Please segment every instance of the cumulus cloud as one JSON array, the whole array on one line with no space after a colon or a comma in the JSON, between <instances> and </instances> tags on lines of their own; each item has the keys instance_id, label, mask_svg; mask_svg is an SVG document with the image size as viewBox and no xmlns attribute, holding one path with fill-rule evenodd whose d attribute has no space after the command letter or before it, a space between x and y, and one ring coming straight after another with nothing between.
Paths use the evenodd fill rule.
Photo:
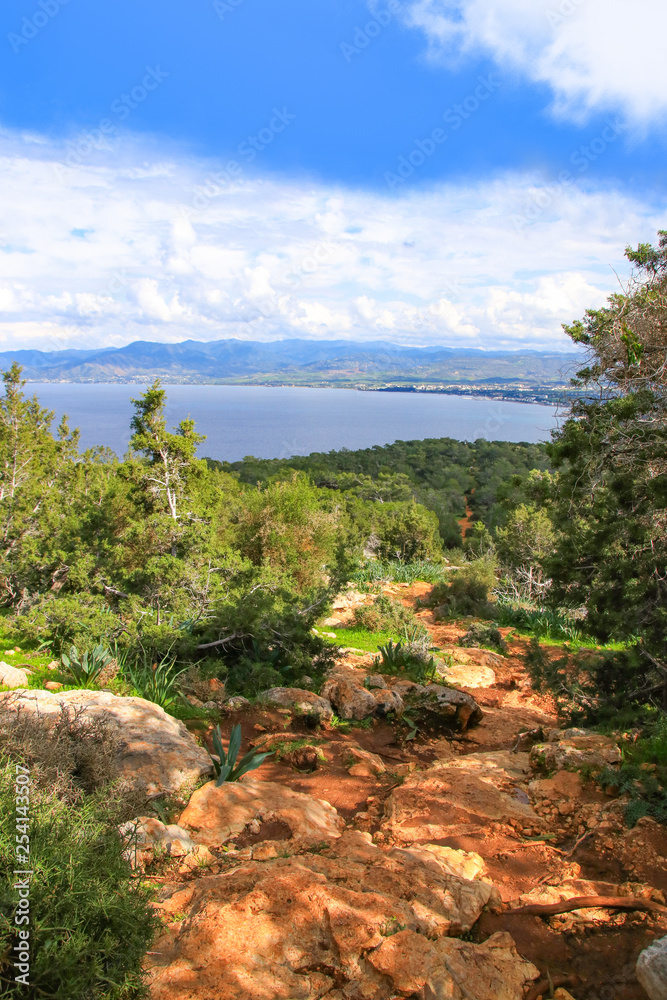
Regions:
<instances>
[{"instance_id":1,"label":"cumulus cloud","mask_svg":"<svg viewBox=\"0 0 667 1000\"><path fill-rule=\"evenodd\" d=\"M617 286L613 268L624 271L622 250L626 243L651 240L662 222L658 210L620 192L551 186L534 176L517 174L471 183L451 183L394 195L246 174L212 184L212 165L164 157L146 148L104 152L75 169L63 169L63 148L6 135L0 141L0 175L5 196L0 253L0 349L116 346L138 339L169 342L231 338L266 340L288 337L390 341L405 344L568 350L570 343L559 327L605 299Z\"/></svg>"},{"instance_id":2,"label":"cumulus cloud","mask_svg":"<svg viewBox=\"0 0 667 1000\"><path fill-rule=\"evenodd\" d=\"M470 55L488 54L502 67L516 69L535 82L546 84L553 90L555 111L582 120L593 110L620 109L637 122L645 123L664 116L667 106L667 61L664 57L664 40L667 33L667 6L663 0L637 0L631 5L625 0L410 0L404 11L408 24L426 33L432 54L451 63Z\"/></svg>"}]
</instances>

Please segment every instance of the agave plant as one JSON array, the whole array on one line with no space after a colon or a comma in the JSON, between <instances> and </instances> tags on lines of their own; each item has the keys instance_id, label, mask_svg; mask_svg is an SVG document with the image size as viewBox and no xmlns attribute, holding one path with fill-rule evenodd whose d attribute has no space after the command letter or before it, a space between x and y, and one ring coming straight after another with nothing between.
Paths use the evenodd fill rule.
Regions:
<instances>
[{"instance_id":1,"label":"agave plant","mask_svg":"<svg viewBox=\"0 0 667 1000\"><path fill-rule=\"evenodd\" d=\"M226 782L237 781L242 775L259 767L267 757L272 755L273 751L257 753L256 751L249 751L237 764L237 759L241 743L241 725L236 723L231 732L227 752L222 744L221 733L219 724L213 732L213 744L215 752L219 760L213 757L213 762L216 773L215 784L217 788Z\"/></svg>"},{"instance_id":2,"label":"agave plant","mask_svg":"<svg viewBox=\"0 0 667 1000\"><path fill-rule=\"evenodd\" d=\"M179 693L177 686L178 678L189 668L185 667L177 669L173 658L168 655L159 660L154 661L144 650L142 657L133 663L129 658L124 666L125 675L140 696L168 710L178 697Z\"/></svg>"},{"instance_id":3,"label":"agave plant","mask_svg":"<svg viewBox=\"0 0 667 1000\"><path fill-rule=\"evenodd\" d=\"M76 646L71 646L69 655L62 653L61 662L64 672L70 676L77 685L86 686L95 683L104 669L112 661L113 657L109 650L99 643L91 650L80 654Z\"/></svg>"}]
</instances>

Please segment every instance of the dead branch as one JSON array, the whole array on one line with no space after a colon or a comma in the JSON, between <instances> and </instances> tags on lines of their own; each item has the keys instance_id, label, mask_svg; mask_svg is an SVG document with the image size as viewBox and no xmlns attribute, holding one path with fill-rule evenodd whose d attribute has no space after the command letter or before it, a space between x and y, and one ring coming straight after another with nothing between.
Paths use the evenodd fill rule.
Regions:
<instances>
[{"instance_id":1,"label":"dead branch","mask_svg":"<svg viewBox=\"0 0 667 1000\"><path fill-rule=\"evenodd\" d=\"M202 650L226 645L236 639L245 637L240 633L234 633L227 637L210 642L198 645L196 650Z\"/></svg>"},{"instance_id":2,"label":"dead branch","mask_svg":"<svg viewBox=\"0 0 667 1000\"><path fill-rule=\"evenodd\" d=\"M503 912L509 915L525 915L548 916L571 912L575 910L589 908L607 908L612 909L646 911L667 915L667 907L657 903L652 900L634 897L582 896L551 904L533 903L513 909L510 902L504 905Z\"/></svg>"}]
</instances>

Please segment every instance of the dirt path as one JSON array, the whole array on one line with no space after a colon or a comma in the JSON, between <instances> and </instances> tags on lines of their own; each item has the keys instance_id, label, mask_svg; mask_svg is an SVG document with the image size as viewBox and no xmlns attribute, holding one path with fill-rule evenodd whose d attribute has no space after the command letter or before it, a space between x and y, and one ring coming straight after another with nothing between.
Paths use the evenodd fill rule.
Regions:
<instances>
[{"instance_id":1,"label":"dirt path","mask_svg":"<svg viewBox=\"0 0 667 1000\"><path fill-rule=\"evenodd\" d=\"M486 713L481 723L463 734L419 732L410 740L408 728L376 718L368 727L324 728L315 733L286 710L252 710L229 717L221 729L226 737L234 723L241 721L244 740L253 743L285 731L289 740L300 736L318 746L322 759L314 772L300 773L283 760L273 758L262 767L261 777L330 802L351 827L370 833L378 844L387 843L385 803L406 776L427 769L436 762L455 761L470 754L511 752L519 733L541 727L548 730L557 726L553 702L533 693L521 658L527 643L511 640L509 654L495 665L496 681L490 686L469 691ZM504 901L511 901L539 886L557 888L572 878L589 884L601 894L600 885L626 886L626 894L649 891L667 892L667 839L663 828L644 820L630 835L622 830L622 808L595 786L566 771L558 793L533 803L546 824L546 836L491 824L485 831L465 827L434 843L479 854L487 867L484 877L498 888ZM638 953L656 938L667 934L667 920L646 913L585 910L553 918L485 912L473 929L472 939L481 942L498 930L510 931L521 955L534 963L545 976L564 977L575 1000L647 1000L633 973ZM466 627L450 624L435 624L428 609L417 611L439 649L455 644ZM376 754L384 766L384 773L369 776L350 774L351 746ZM430 589L427 584L394 585L388 590L411 606ZM527 782L516 784L518 801L528 801ZM275 831L261 830L253 835L256 841L277 836Z\"/></svg>"}]
</instances>

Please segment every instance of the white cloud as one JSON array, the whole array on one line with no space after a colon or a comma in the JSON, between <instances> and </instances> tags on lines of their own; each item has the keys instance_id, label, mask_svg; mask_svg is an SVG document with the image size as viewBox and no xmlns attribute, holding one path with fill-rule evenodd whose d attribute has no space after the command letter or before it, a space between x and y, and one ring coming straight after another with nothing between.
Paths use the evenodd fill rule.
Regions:
<instances>
[{"instance_id":1,"label":"white cloud","mask_svg":"<svg viewBox=\"0 0 667 1000\"><path fill-rule=\"evenodd\" d=\"M570 349L559 324L575 319L617 287L613 269L627 273L621 250L628 242L651 241L663 221L659 210L620 192L549 186L535 176L513 174L474 183L454 183L393 195L245 174L192 207L197 193L205 189L210 165L130 151L143 168L128 168L128 151L121 148L73 171L56 169L63 150L6 135L0 143L0 181L5 195L0 258L0 349L34 346L46 349L119 345L137 339L172 342L182 340L308 338L384 339L403 344Z\"/></svg>"},{"instance_id":2,"label":"white cloud","mask_svg":"<svg viewBox=\"0 0 667 1000\"><path fill-rule=\"evenodd\" d=\"M518 70L533 81L546 84L553 90L555 111L582 120L591 110L620 109L639 124L663 117L667 107L667 60L663 51L667 30L667 4L662 0L592 0L409 0L405 16L409 24L426 32L432 54L453 64L462 57L483 53L491 56L500 67Z\"/></svg>"}]
</instances>

